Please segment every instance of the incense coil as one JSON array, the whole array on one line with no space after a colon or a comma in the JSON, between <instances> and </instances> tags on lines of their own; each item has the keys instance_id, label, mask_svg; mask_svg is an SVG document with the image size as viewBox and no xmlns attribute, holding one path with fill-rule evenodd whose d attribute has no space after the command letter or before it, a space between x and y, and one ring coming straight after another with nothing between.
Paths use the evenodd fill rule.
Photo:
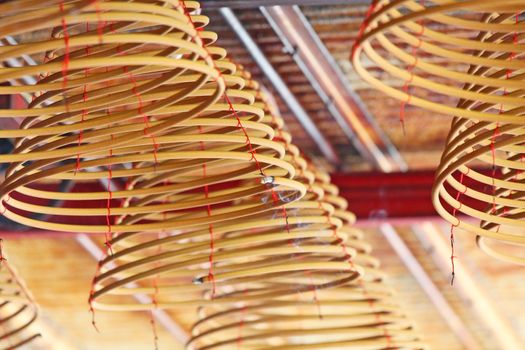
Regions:
<instances>
[{"instance_id":1,"label":"incense coil","mask_svg":"<svg viewBox=\"0 0 525 350\"><path fill-rule=\"evenodd\" d=\"M231 303L241 300L256 300L276 297L294 293L306 287L303 275L306 270L318 289L356 279L362 271L358 267L350 266L345 260L353 256L347 257L333 239L332 230L316 204L312 209L303 203L297 201L286 205L287 210L301 211L302 215L296 214L292 217L281 218L277 209L273 218L266 213L240 222L214 225L213 276L209 272L210 248L209 231L205 229L191 232L184 232L158 239L147 235L128 236L110 242L116 252L101 262L101 273L94 279L93 307L109 310L141 310L179 306ZM126 303L124 299L107 302L102 299L111 300L111 295L125 296L141 292L155 297L156 302L151 304ZM215 297L208 295L207 301L203 300L200 292L212 287L217 289ZM348 249L347 254L355 255L353 249ZM243 289L243 294L229 291ZM137 282L135 286L125 286L130 282ZM282 228L287 225L290 232Z\"/></svg>"},{"instance_id":2,"label":"incense coil","mask_svg":"<svg viewBox=\"0 0 525 350\"><path fill-rule=\"evenodd\" d=\"M318 304L298 294L296 300L282 298L270 301L232 305L227 308L222 305L210 305L200 309L200 319L192 328L193 336L186 348L194 350L229 349L235 346L245 349L298 349L302 348L315 349L388 349L392 348L409 349L424 349L418 337L413 334L412 327L398 307L387 300L391 295L369 289L367 297L353 285L322 290L318 291Z\"/></svg>"},{"instance_id":3,"label":"incense coil","mask_svg":"<svg viewBox=\"0 0 525 350\"><path fill-rule=\"evenodd\" d=\"M418 1L401 1L379 0L371 5L369 15L362 24L359 36L352 51L352 62L357 73L372 86L392 97L402 101L402 106L409 104L424 108L434 112L475 120L523 124L523 119L518 111L524 106L523 98L512 93L522 88L520 79L504 79L501 74L483 75L473 75L466 71L471 64L486 70L496 66L503 71L509 69L521 75L525 68L522 58L525 51L523 43L523 24L518 14L525 9L521 0L508 0L495 2L491 0L429 0L420 5ZM487 111L450 106L442 102L457 98L495 104L503 103L509 107L509 112L502 115L495 115ZM475 90L461 89L464 84L486 86L486 90ZM379 76L372 74L373 69L365 68L364 62L371 62L379 69ZM492 94L493 89L502 91L506 88L507 94Z\"/></svg>"},{"instance_id":4,"label":"incense coil","mask_svg":"<svg viewBox=\"0 0 525 350\"><path fill-rule=\"evenodd\" d=\"M525 149L523 145L525 139L523 127L516 125L480 122L471 122L457 117L453 122L442 159L437 171L433 191L433 200L434 206L440 215L454 226L476 235L478 243L483 250L496 258L524 265L525 257L510 255L513 250L508 247L508 252L499 252L486 243L493 240L500 242L500 249L506 245L517 246L522 252L525 245L524 226L524 203L523 198L525 191L523 183L525 166L524 157ZM479 220L478 225L462 218L460 214ZM449 205L452 209L444 206Z\"/></svg>"},{"instance_id":5,"label":"incense coil","mask_svg":"<svg viewBox=\"0 0 525 350\"><path fill-rule=\"evenodd\" d=\"M14 270L9 265L6 260L2 257L0 263L0 286L1 290L0 297L0 302L2 314L0 321L2 325L0 328L0 348L5 350L21 348L38 338L40 334L34 332L31 327L38 317L38 308L31 295Z\"/></svg>"},{"instance_id":6,"label":"incense coil","mask_svg":"<svg viewBox=\"0 0 525 350\"><path fill-rule=\"evenodd\" d=\"M523 118L523 108L503 101L490 103L474 99L462 98L457 105L459 109L492 114L494 121L470 120L457 117L453 120L443 155L437 171L433 191L433 200L434 206L441 216L451 223L453 227L458 227L476 235L476 240L481 249L493 257L509 262L525 265L524 247L525 241L523 230L525 226L523 193L525 189L523 182L525 133L521 123L508 123L506 116L517 116ZM498 77L501 81L501 87L479 84L465 84L464 91L477 92L498 97L512 97L524 101L523 70L506 67L487 67L472 64L467 73L477 78ZM522 36L518 31L512 34L499 34L502 41L511 42L516 51L509 54L498 52L481 52L485 58L490 59L504 56L511 62L520 58L518 54ZM504 83L511 82L521 84L521 88L510 90ZM461 218L460 214L479 220L478 226ZM517 13L513 18L516 24L521 23ZM482 38L482 42L491 39L488 35Z\"/></svg>"},{"instance_id":7,"label":"incense coil","mask_svg":"<svg viewBox=\"0 0 525 350\"><path fill-rule=\"evenodd\" d=\"M228 349L237 344L237 347L249 349L284 349L304 347L315 349L337 348L346 349L388 349L393 347L408 349L421 349L425 347L413 330L412 325L398 306L391 302L391 291L381 283L383 275L375 269L379 266L377 260L372 258L372 265L365 269L364 282L348 281L344 284L330 288L316 290L315 302L308 293L296 293L292 295L281 295L275 298L257 301L249 299L228 304L220 303L202 303L199 320L192 328L192 338L186 347L193 350ZM361 263L358 256L352 260L356 263ZM330 220L339 220L335 216ZM341 237L340 231L337 236Z\"/></svg>"},{"instance_id":8,"label":"incense coil","mask_svg":"<svg viewBox=\"0 0 525 350\"><path fill-rule=\"evenodd\" d=\"M343 198L338 196L340 190L330 182L330 176L326 173L320 171L310 163L306 162L306 167L304 164L305 160L301 157L298 147L292 144L292 138L290 134L282 129L284 124L282 118L278 117L276 112L269 101L265 93L261 90L259 84L253 80L247 71L243 74L248 80L247 85L254 90L259 106L265 110L266 116L263 122L273 127L276 131L276 139L285 145L286 150L291 162L302 162L302 167L297 168L299 176L309 175L309 179L306 183L309 191L302 199L307 200L318 201L318 205L325 203L334 207L334 211L329 215L342 221L343 225L333 232L336 239L339 239L341 233L345 238L341 242L343 250L349 247L356 250L358 254L354 260L357 265L365 267L365 279L372 280L382 279L381 274L377 269L380 265L377 259L369 255L371 251L371 246L362 240L363 236L361 232L351 227L355 222L355 215L347 210L348 202ZM317 195L319 192L324 193L322 196ZM238 66L238 67L242 73L242 67Z\"/></svg>"},{"instance_id":9,"label":"incense coil","mask_svg":"<svg viewBox=\"0 0 525 350\"><path fill-rule=\"evenodd\" d=\"M304 282L306 272L316 288L324 288L357 278L361 273L360 266L349 265L346 260L356 254L351 248L344 252L333 238L333 230L342 225L341 220L329 221L327 213L334 211L331 205L319 206L319 202L281 198L280 201L287 202L283 207L245 217L241 222L229 220L213 223L213 227L179 228L175 234L161 233L162 237L155 237L145 232L126 233L117 236L109 243L115 253L101 261L100 272L95 278L92 299L94 308L109 310L141 310L182 306L202 305L202 291L217 289L203 302L228 304L241 299L260 300L295 293L299 290L312 287ZM297 175L295 179L306 190L303 183L312 183L315 176L306 170L307 164L299 155L298 149L294 146L281 155L293 166ZM130 297L139 293L151 296L152 303L139 304ZM324 196L321 189L310 189L308 197L314 199ZM229 89L229 95L238 100L243 96L240 91ZM213 252L210 252L210 230L213 231ZM261 202L270 203L276 200L269 196ZM246 94L257 100L253 91L245 90ZM244 187L246 181L240 181L234 188ZM272 127L261 124L261 131ZM238 295L237 290L243 290L242 296ZM227 208L219 208L212 211L221 211ZM268 175L280 175L276 173L267 172ZM280 142L274 142L284 150ZM260 279L269 283L260 284ZM244 105L251 103L244 100Z\"/></svg>"},{"instance_id":10,"label":"incense coil","mask_svg":"<svg viewBox=\"0 0 525 350\"><path fill-rule=\"evenodd\" d=\"M258 300L243 298L235 303L203 303L199 310L199 320L192 328L192 337L186 347L193 350L228 349L234 347L248 349L297 349L301 348L316 349L336 348L347 349L385 349L394 347L398 348L417 349L423 348L418 336L413 333L411 325L397 306L390 302L391 293L381 282L384 276L378 269L380 261L368 255L372 249L363 239L362 233L350 227L356 219L352 213L346 212L347 202L338 196L338 188L329 183L331 177L308 164L297 170L299 177L304 173L308 192L298 203L312 203L314 207L329 207L334 209L326 213L328 223L341 223L336 227L332 226L331 236L343 252L356 250L360 253L349 261L349 265L364 266L364 275L359 279L349 280L341 284L322 289L310 288L313 294L305 293L306 287L293 294L280 294L275 297ZM301 159L298 149L291 142L291 136L280 129L281 119L273 115L265 118L266 123L277 128L278 139L284 144L291 161ZM261 104L265 104L264 96L259 90L257 95ZM238 289L232 293L244 296L246 290ZM260 285L273 283L269 281L260 281ZM257 89L257 84L251 81L252 88ZM270 112L269 106L265 106L265 111Z\"/></svg>"},{"instance_id":11,"label":"incense coil","mask_svg":"<svg viewBox=\"0 0 525 350\"><path fill-rule=\"evenodd\" d=\"M25 117L20 130L0 130L1 137L19 137L14 154L0 157L1 161L12 162L0 191L0 210L12 220L34 227L75 232L127 232L161 230L215 222L258 213L304 193L302 186L293 180L294 168L281 159L284 153L277 143L271 141L272 131L258 126L263 113L249 104L250 97L241 91L225 104L219 100L227 85L230 90L242 89L244 81L233 75L236 66L220 60L226 53L221 48L210 47L217 35L199 30L208 22L207 17L183 13L198 8L198 3L169 1L163 6L137 1L125 3L106 1L92 4L73 16L63 16L71 32L65 45L62 37L66 30L55 21L45 22L41 26L55 25L53 32L58 39L31 44L0 48L0 60L17 55L56 52L50 61L31 67L5 69L0 79L16 79L44 71L51 74L34 85L0 87L6 94L42 91L26 109L9 111L11 116ZM109 188L93 192L63 193L39 187L42 182L63 180L90 181L107 181ZM231 203L243 200L247 206L203 215L192 213L192 208ZM206 196L197 190L240 179L246 182L245 187L229 190L211 190ZM32 204L34 198L42 201L59 200L70 206L59 208ZM271 192L278 192L278 203L262 203L256 197ZM48 215L48 220L35 220L23 212ZM92 99L85 98L86 81L90 83ZM86 22L92 25L86 32L76 33ZM90 217L90 224L74 222L83 217ZM116 66L108 72L100 70L101 66ZM129 22L129 18L141 17L141 22ZM63 8L68 9L76 2L66 2ZM202 180L203 167L207 168L207 178ZM111 20L110 28L98 26Z\"/></svg>"}]
</instances>

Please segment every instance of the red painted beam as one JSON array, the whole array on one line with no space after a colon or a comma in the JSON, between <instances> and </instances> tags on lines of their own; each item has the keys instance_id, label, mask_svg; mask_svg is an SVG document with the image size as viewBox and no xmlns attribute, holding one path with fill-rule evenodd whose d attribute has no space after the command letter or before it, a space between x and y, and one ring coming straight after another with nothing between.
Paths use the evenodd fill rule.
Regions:
<instances>
[{"instance_id":1,"label":"red painted beam","mask_svg":"<svg viewBox=\"0 0 525 350\"><path fill-rule=\"evenodd\" d=\"M413 218L418 217L431 217L437 215L431 201L431 194L434 178L434 171L413 171L402 173L385 173L375 172L353 173L340 173L332 174L332 182L339 187L341 196L348 200L350 211L354 212L359 219ZM465 184L489 194L491 190L486 188L470 179L465 178ZM463 200L470 206L483 210L483 204L465 196ZM492 170L484 170L483 173L489 174ZM445 208L451 210L450 206Z\"/></svg>"}]
</instances>

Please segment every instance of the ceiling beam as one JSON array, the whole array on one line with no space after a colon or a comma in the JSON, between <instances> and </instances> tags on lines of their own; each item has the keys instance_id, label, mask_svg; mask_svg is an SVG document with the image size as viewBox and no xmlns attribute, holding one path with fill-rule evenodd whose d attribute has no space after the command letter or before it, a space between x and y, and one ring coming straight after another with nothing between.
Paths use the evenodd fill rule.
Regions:
<instances>
[{"instance_id":1,"label":"ceiling beam","mask_svg":"<svg viewBox=\"0 0 525 350\"><path fill-rule=\"evenodd\" d=\"M204 9L216 9L224 7L227 7L235 9L253 9L262 6L285 6L298 5L302 6L321 5L346 5L350 4L355 5L368 5L370 1L364 0L247 0L205 0L201 2Z\"/></svg>"},{"instance_id":2,"label":"ceiling beam","mask_svg":"<svg viewBox=\"0 0 525 350\"><path fill-rule=\"evenodd\" d=\"M455 312L436 285L434 283L424 269L399 235L393 226L385 223L380 226L380 230L384 236L398 255L404 264L414 277L449 327L467 349L472 350L480 350L482 348L461 319Z\"/></svg>"},{"instance_id":3,"label":"ceiling beam","mask_svg":"<svg viewBox=\"0 0 525 350\"><path fill-rule=\"evenodd\" d=\"M363 158L372 163L375 168L384 172L399 171L405 171L409 168L399 152L376 122L357 93L352 90L338 65L298 6L272 6L270 7L261 7L260 10L308 80L340 127L359 152Z\"/></svg>"},{"instance_id":4,"label":"ceiling beam","mask_svg":"<svg viewBox=\"0 0 525 350\"><path fill-rule=\"evenodd\" d=\"M265 55L232 10L228 8L221 8L220 11L222 15L245 46L250 54L276 90L281 96L284 101L310 136L316 143L324 156L328 161L334 164L338 164L340 160L332 145L321 132L312 119L304 109Z\"/></svg>"}]
</instances>

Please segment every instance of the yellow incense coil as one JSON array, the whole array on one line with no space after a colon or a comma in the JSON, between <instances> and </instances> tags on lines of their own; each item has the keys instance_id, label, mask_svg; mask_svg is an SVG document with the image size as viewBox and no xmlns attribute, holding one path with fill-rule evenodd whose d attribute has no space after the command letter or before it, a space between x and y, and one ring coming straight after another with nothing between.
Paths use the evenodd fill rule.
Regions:
<instances>
[{"instance_id":1,"label":"yellow incense coil","mask_svg":"<svg viewBox=\"0 0 525 350\"><path fill-rule=\"evenodd\" d=\"M492 120L479 120L457 117L453 120L441 161L437 171L433 192L433 203L439 214L454 226L476 235L476 241L482 250L494 257L508 262L525 265L525 240L524 229L525 205L523 200L525 188L523 184L525 165L525 132L521 121L507 120L511 116L524 118L524 107L507 101L510 97L524 102L524 88L523 69L504 65L485 66L472 62L467 73L474 79L478 79L478 83L467 83L462 87L465 92L482 94L494 98L490 101L471 97L462 97L457 106L462 110L492 115ZM494 37L508 46L507 51L493 51L486 49L477 54L486 59L505 59L508 64L519 62L523 39L521 15L519 11L514 14L491 15L487 22L490 26L510 22L519 29L513 33L505 32L496 33L482 32L478 38L481 43L492 43ZM500 87L486 83L487 78L498 78L501 82ZM509 83L521 85L521 88L510 88ZM463 219L465 215L475 221Z\"/></svg>"},{"instance_id":2,"label":"yellow incense coil","mask_svg":"<svg viewBox=\"0 0 525 350\"><path fill-rule=\"evenodd\" d=\"M173 233L163 232L156 237L146 232L126 233L115 237L110 243L115 252L103 260L94 284L93 306L104 310L139 310L203 305L203 303L228 305L243 300L260 301L286 295L294 295L301 290L329 288L358 278L363 270L360 266L347 262L355 257L356 251L352 248L342 249L340 244L349 238L344 232L338 238L333 235L343 224L342 220L330 217L334 212L334 206L318 202L324 195L323 190L314 184L314 174L307 170L307 163L299 154L297 147L285 142L283 138L276 139L269 116L265 114L262 120L260 133L266 128L272 131L273 142L283 149L284 159L292 165L296 174L295 178L305 189L306 195L279 208L237 220L227 220L198 228L180 229ZM235 99L240 100L242 91L252 97L254 106L267 112L257 91L248 88L254 86L254 82L248 80L245 89L236 92ZM133 300L133 294L148 294L152 303L142 305ZM265 203L276 201L275 193L264 198ZM237 76L249 78L246 72L236 71ZM247 183L243 180L234 188L240 188ZM202 291L207 291L207 299L202 300ZM225 207L212 210L225 211L229 209Z\"/></svg>"},{"instance_id":3,"label":"yellow incense coil","mask_svg":"<svg viewBox=\"0 0 525 350\"><path fill-rule=\"evenodd\" d=\"M51 30L51 38L0 47L0 61L27 56L43 57L30 66L0 69L0 81L16 81L14 85L0 87L1 93L9 94L28 93L35 97L26 108L0 111L0 117L24 117L20 129L0 131L0 137L17 138L13 154L0 156L0 162L11 162L0 190L0 209L6 217L23 224L44 229L75 232L112 233L154 231L208 224L259 213L295 199L305 193L304 186L291 179L295 176L294 167L284 160L284 150L273 139L273 130L259 123L264 112L253 105L253 97L242 91L244 80L235 75L235 66L221 59L227 54L223 49L211 46L217 35L201 30L208 22L208 17L192 14L199 6L197 2L166 1L155 5L149 1L93 1L82 7L75 1L54 1L55 6L36 8L34 3L27 3L29 14L51 17L30 30ZM97 190L62 192L48 185L71 180L78 184L94 180L106 185ZM279 200L263 203L260 198L276 192ZM207 214L205 209L209 205L229 208ZM43 75L35 84L25 84L26 78ZM61 208L43 204L51 200L61 201ZM243 180L243 185L235 188L226 184ZM34 214L44 215L45 219L35 219ZM241 208L233 204L239 201L244 203Z\"/></svg>"},{"instance_id":4,"label":"yellow incense coil","mask_svg":"<svg viewBox=\"0 0 525 350\"><path fill-rule=\"evenodd\" d=\"M338 187L331 185L329 175L307 163L306 168L297 148L292 144L290 135L280 129L282 125L281 119L273 115L267 115L263 121L275 128L277 137L286 149L291 162L297 166L298 180L302 179L309 192L291 206L286 206L289 224L300 218L305 224L306 213L323 208L331 208L324 213L326 222L330 224L326 229L317 231L315 241L327 236L332 239L331 245L338 246L343 255L351 251L351 256L345 256L349 267L363 269L364 275L358 278L344 280L340 283L320 286L316 283L319 277L312 279L305 275L295 275L295 289L291 294L282 292L257 299L249 297L254 290L281 289L284 277L261 279L240 285L232 285L226 293L217 292L213 300L202 302L199 311L199 320L192 326L192 337L187 345L188 349L197 350L242 348L247 349L386 349L392 348L421 349L425 347L400 308L392 302L392 292L382 283L383 275L379 269L379 261L369 255L372 247L363 240L363 233L351 227L356 216L346 210L348 203L338 195ZM258 101L267 113L271 111L262 93L257 91ZM253 81L246 84L257 90L257 84ZM301 231L304 235L309 230L306 225ZM209 299L212 294L208 289L206 295ZM238 296L238 299L228 300L232 296Z\"/></svg>"},{"instance_id":5,"label":"yellow incense coil","mask_svg":"<svg viewBox=\"0 0 525 350\"><path fill-rule=\"evenodd\" d=\"M437 171L433 191L433 205L441 216L455 226L476 235L478 243L483 250L497 258L519 264L525 264L524 248L525 244L524 200L525 188L523 183L525 166L525 132L521 125L487 122L477 122L455 117L448 137L446 147ZM484 105L486 109L498 109L498 105ZM465 220L465 215L478 221ZM479 105L473 104L474 108Z\"/></svg>"},{"instance_id":6,"label":"yellow incense coil","mask_svg":"<svg viewBox=\"0 0 525 350\"><path fill-rule=\"evenodd\" d=\"M525 72L525 65L522 59L525 49L523 42L524 25L520 15L525 8L522 0L470 0L466 1L454 0L379 0L372 3L368 17L364 21L358 38L352 52L352 61L357 73L373 87L402 102L440 113L476 120L523 124L523 120L518 110L524 106L524 99L513 92L522 89L522 81L518 78L506 79L501 72L510 69L520 76ZM492 104L504 103L509 108L508 112L502 115L496 115L488 111L464 108L460 105L448 105L445 101L458 98ZM472 64L482 69L500 68L500 73L481 75L471 74L467 71ZM463 84L484 86L485 89L463 89ZM494 89L500 93L491 93ZM505 89L507 94L501 93Z\"/></svg>"},{"instance_id":7,"label":"yellow incense coil","mask_svg":"<svg viewBox=\"0 0 525 350\"><path fill-rule=\"evenodd\" d=\"M21 348L38 338L41 334L35 333L31 327L38 317L38 308L31 295L14 270L3 257L0 257L0 284L1 290L0 297L2 308L2 327L0 327L0 348L5 350Z\"/></svg>"},{"instance_id":8,"label":"yellow incense coil","mask_svg":"<svg viewBox=\"0 0 525 350\"><path fill-rule=\"evenodd\" d=\"M199 314L200 319L192 328L192 338L188 344L187 349L227 349L236 346L246 349L297 349L304 347L311 349L388 349L392 348L413 349L421 349L425 347L413 330L411 325L397 305L391 303L391 295L381 287L375 290L370 285L366 295L356 286L347 286L320 290L316 291L318 302L312 301L312 294L304 292L293 297L282 297L269 301L254 303L244 303L232 304L228 307L216 304L200 308Z\"/></svg>"}]
</instances>

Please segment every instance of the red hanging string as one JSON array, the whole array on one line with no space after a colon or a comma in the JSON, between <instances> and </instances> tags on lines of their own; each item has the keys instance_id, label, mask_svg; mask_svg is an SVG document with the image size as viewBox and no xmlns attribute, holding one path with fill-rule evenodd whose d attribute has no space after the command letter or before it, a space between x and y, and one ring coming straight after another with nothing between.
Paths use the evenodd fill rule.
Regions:
<instances>
[{"instance_id":1,"label":"red hanging string","mask_svg":"<svg viewBox=\"0 0 525 350\"><path fill-rule=\"evenodd\" d=\"M105 255L113 254L113 252L110 241L112 232L111 221L111 203L113 196L111 188L112 178L112 164L108 164L108 172L107 185L108 197L106 201L106 219L107 231L105 234ZM95 277L93 278L88 300L89 307L89 311L91 314L91 323L94 329L98 332L100 332L97 326L95 318L95 311L93 307L95 282L95 278L99 275L101 267L101 262L99 261L95 274ZM102 45L103 39L103 35L106 22L102 20L101 12L98 0L91 0L95 7L95 11L97 15L97 27L98 43ZM88 84L83 85L83 102L85 103L88 99ZM79 134L78 143L80 145L82 141L83 134L83 130L80 130ZM87 57L91 52L91 47L86 45L85 51ZM85 68L84 73L87 78L90 72L90 68ZM82 121L85 121L86 112L83 108L82 113ZM80 155L77 153L77 165L76 172L79 168L79 161ZM90 32L90 27L89 23L86 23L86 32ZM109 158L112 158L112 148L109 151ZM110 110L106 110L106 114L108 114ZM110 136L113 140L113 135Z\"/></svg>"},{"instance_id":2,"label":"red hanging string","mask_svg":"<svg viewBox=\"0 0 525 350\"><path fill-rule=\"evenodd\" d=\"M332 234L335 239L335 243L340 245L344 254L345 258L349 264L352 270L356 270L356 267L349 252L347 247L344 243L343 239L339 235L336 228L331 219L331 215L328 215L328 222L332 229ZM375 311L376 306L374 301L370 296L369 298L369 293L363 279L359 277L358 283L364 295L367 299L369 307L373 310L377 323L383 323L383 321L380 313L376 312ZM386 341L386 345L388 349L391 345L391 336L388 331L386 323L383 326L383 331ZM320 208L321 206L321 202L318 202Z\"/></svg>"},{"instance_id":3,"label":"red hanging string","mask_svg":"<svg viewBox=\"0 0 525 350\"><path fill-rule=\"evenodd\" d=\"M360 44L360 41L363 35L365 30L369 23L370 19L370 17L375 10L378 3L378 1L377 0L373 0L369 6L364 19L361 23L356 40L353 45L352 48L351 53L350 60L353 60L356 51Z\"/></svg>"},{"instance_id":4,"label":"red hanging string","mask_svg":"<svg viewBox=\"0 0 525 350\"><path fill-rule=\"evenodd\" d=\"M491 213L492 214L496 212L496 207L495 198L496 194L495 181L495 150L494 143L497 136L499 136L499 122L498 122L491 141L491 149L493 161L492 177L493 199L493 203ZM512 41L514 45L518 45L518 34L516 30L514 30ZM505 73L505 80L510 80L513 72L509 67ZM509 62L512 62L516 56L516 52L511 52L509 56ZM517 11L515 15L515 24L518 25L519 21L520 11ZM501 216L504 217L507 215L508 211L506 206L503 206ZM500 103L499 114L504 114L503 103ZM507 89L505 87L503 90L503 97L508 95ZM510 198L514 191L510 190L506 198ZM514 180L517 180L517 177L520 171L516 171L516 173L514 176ZM501 225L497 224L496 232L499 232ZM519 159L523 159L523 155L522 154Z\"/></svg>"},{"instance_id":5,"label":"red hanging string","mask_svg":"<svg viewBox=\"0 0 525 350\"><path fill-rule=\"evenodd\" d=\"M492 199L493 197L492 205L491 214L493 214L497 211L496 204L496 187L495 183L496 171L496 157L495 142L498 136L500 136L499 122L497 122L495 127L494 132L491 138L491 142L490 146L492 159L492 178L491 176L492 184ZM500 107L500 115L502 112L502 107ZM506 95L506 90L505 88L503 94Z\"/></svg>"},{"instance_id":6,"label":"red hanging string","mask_svg":"<svg viewBox=\"0 0 525 350\"><path fill-rule=\"evenodd\" d=\"M454 261L457 257L455 254L455 246L454 231L456 227L460 225L460 220L456 217L457 211L461 209L462 205L459 201L461 196L466 193L467 189L466 185L463 191L457 191L455 200L459 203L458 207L454 207L452 215L457 219L457 222L451 225L450 232L450 240L451 254L450 258L451 262L451 285L453 285L455 277L455 265ZM463 186L464 176L468 174L470 170L468 167L465 173L461 173L459 181Z\"/></svg>"},{"instance_id":7,"label":"red hanging string","mask_svg":"<svg viewBox=\"0 0 525 350\"><path fill-rule=\"evenodd\" d=\"M122 69L127 75L129 80L133 86L131 90L137 101L137 112L143 119L144 127L143 134L151 139L153 147L154 167L156 171L158 164L158 157L157 153L159 148L159 145L157 141L155 136L148 131L151 127L150 122L150 117L143 112L144 104L143 99L141 94L138 90L138 83L135 76L133 74L128 68L128 66L124 66ZM117 34L116 30L114 27L114 23L110 23L110 30L112 34ZM122 54L121 44L117 44L116 50L118 55Z\"/></svg>"},{"instance_id":8,"label":"red hanging string","mask_svg":"<svg viewBox=\"0 0 525 350\"><path fill-rule=\"evenodd\" d=\"M100 275L101 265L101 261L99 261L95 272L95 276L92 280L91 287L89 294L88 303L89 307L89 311L91 315L91 323L93 327L96 331L97 333L101 333L100 332L97 326L95 316L95 311L93 307L94 296L95 290L96 276Z\"/></svg>"},{"instance_id":9,"label":"red hanging string","mask_svg":"<svg viewBox=\"0 0 525 350\"><path fill-rule=\"evenodd\" d=\"M63 34L64 45L65 47L64 52L64 56L62 64L62 76L63 78L62 83L62 87L64 90L67 86L68 79L67 77L70 61L70 46L69 44L70 38L67 25L66 20L64 16L64 2L65 1L61 0L59 4L60 12L62 13L61 22ZM66 106L67 109L67 103Z\"/></svg>"},{"instance_id":10,"label":"red hanging string","mask_svg":"<svg viewBox=\"0 0 525 350\"><path fill-rule=\"evenodd\" d=\"M152 302L155 308L150 312L150 322L152 329L154 340L154 345L156 350L158 350L158 341L159 339L158 334L157 327L154 315L154 310L158 310L158 299L159 289L158 282L159 284L160 275L156 273L153 283L154 293L152 298ZM161 230L157 235L158 241L166 236L165 230ZM163 251L161 243L157 247L156 255L158 255ZM163 221L165 221L168 214L164 211L162 214ZM163 201L163 205L164 204L168 203L168 196L166 196ZM155 262L155 268L158 268L160 266L159 262ZM168 182L166 179L163 183L164 187L168 185ZM126 189L130 188L128 182L126 185Z\"/></svg>"},{"instance_id":11,"label":"red hanging string","mask_svg":"<svg viewBox=\"0 0 525 350\"><path fill-rule=\"evenodd\" d=\"M414 62L407 67L407 71L409 72L410 76L404 83L403 90L407 96L406 100L401 102L400 109L400 122L402 126L403 132L406 135L405 120L406 105L411 103L412 96L409 90L410 85L413 81L414 77L414 70L417 65L419 60L418 55L418 51L423 43L422 38L423 33L424 35L425 28L423 25L423 19L419 19L418 23L421 27L419 32L415 34L419 42L414 46L412 46L412 57L414 58ZM425 6L425 0L420 0L422 6Z\"/></svg>"},{"instance_id":12,"label":"red hanging string","mask_svg":"<svg viewBox=\"0 0 525 350\"><path fill-rule=\"evenodd\" d=\"M97 29L98 39L100 45L103 39L102 37L103 33L103 28L104 24L101 19L100 7L97 0L92 0L92 2L95 6L95 10L98 18ZM88 101L88 84L83 84L82 100L84 104ZM78 136L77 144L80 148L83 140L83 129L80 129ZM76 163L75 174L80 170L80 153L77 153ZM88 57L91 53L91 46L86 44L85 49L85 56ZM84 108L81 113L81 122L84 122L88 111ZM90 68L84 68L84 77L87 78L90 72ZM86 33L90 33L90 26L89 22L86 22Z\"/></svg>"},{"instance_id":13,"label":"red hanging string","mask_svg":"<svg viewBox=\"0 0 525 350\"><path fill-rule=\"evenodd\" d=\"M112 233L111 214L111 203L113 198L112 183L113 174L112 171L112 165L111 161L108 165L108 170L107 187L108 197L106 203L106 219L107 231L105 234L105 240L106 240L105 244L109 253L113 255L112 247L110 242ZM111 159L113 155L113 149L109 149L108 159L112 160ZM113 135L111 135L111 139L114 139Z\"/></svg>"},{"instance_id":14,"label":"red hanging string","mask_svg":"<svg viewBox=\"0 0 525 350\"><path fill-rule=\"evenodd\" d=\"M208 226L209 236L209 265L208 278L212 284L211 298L214 299L216 292L216 284L214 274L214 258L215 246L214 237L213 224L210 223ZM205 199L209 199L209 188L208 184L204 184L204 191ZM202 163L202 168L203 178L207 177L207 167L206 163ZM206 209L208 217L212 217L212 209L210 204L207 204ZM201 151L205 151L205 145L203 141L200 141L200 147ZM203 134L202 126L198 125L199 134Z\"/></svg>"},{"instance_id":15,"label":"red hanging string","mask_svg":"<svg viewBox=\"0 0 525 350\"><path fill-rule=\"evenodd\" d=\"M223 96L229 107L229 110L236 119L238 128L242 131L246 139L245 143L249 154L251 155L250 160L254 162L257 170L263 178L266 178L263 170L256 156L256 151L252 144L248 134L231 100L225 91ZM196 30L196 35L192 36L194 40L198 38L202 40L200 37L200 32L196 27L186 6L183 0L178 2L177 8L181 5L184 12L188 19L188 23ZM209 224L210 238L210 269L213 265L214 239L213 230L213 225ZM212 62L216 71L217 71L219 78L226 82L219 68L213 60ZM215 283L212 271L209 275L209 278L213 285L212 296L215 294ZM270 188L271 194L273 200L279 202L279 199L273 188ZM282 211L287 223L288 221L288 216L283 205ZM207 58L211 57L210 53L206 46L202 47L207 53ZM211 208L208 204L208 215L211 216ZM207 186L205 186L205 191L206 197L208 192ZM289 232L288 224L286 230Z\"/></svg>"},{"instance_id":16,"label":"red hanging string","mask_svg":"<svg viewBox=\"0 0 525 350\"><path fill-rule=\"evenodd\" d=\"M158 342L159 340L157 328L153 312L155 312L152 310L150 314L150 324L152 329L154 340L154 349L157 350L159 349Z\"/></svg>"}]
</instances>

